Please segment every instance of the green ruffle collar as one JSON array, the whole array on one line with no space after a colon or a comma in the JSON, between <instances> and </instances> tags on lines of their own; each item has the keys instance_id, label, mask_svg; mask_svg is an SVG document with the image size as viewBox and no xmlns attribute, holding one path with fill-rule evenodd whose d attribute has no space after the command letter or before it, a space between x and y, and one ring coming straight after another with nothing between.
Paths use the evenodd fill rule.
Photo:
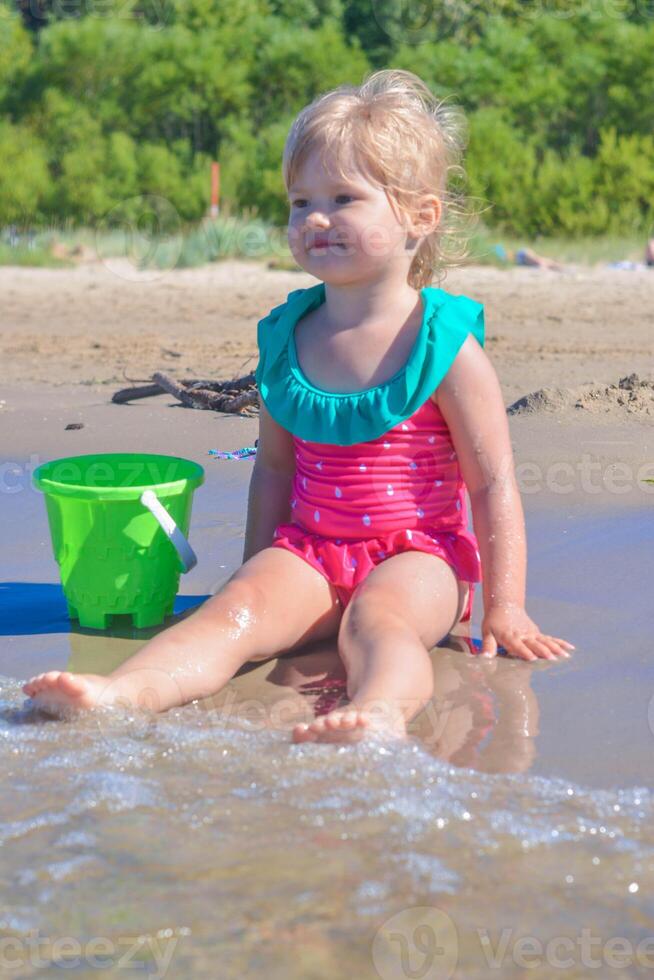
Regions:
<instances>
[{"instance_id":1,"label":"green ruffle collar","mask_svg":"<svg viewBox=\"0 0 654 980\"><path fill-rule=\"evenodd\" d=\"M325 301L325 284L321 282L314 286L290 292L285 303L276 307L258 323L259 362L255 374L260 396L274 419L296 437L312 442L343 445L350 445L375 439L414 414L428 399L443 379L467 336L472 333L483 347L484 341L484 314L482 304L462 295L453 295L440 288L426 287L420 290L423 306L423 321L408 360L400 370L381 385L355 392L335 393L316 388L302 373L295 348L294 329L301 317Z\"/></svg>"}]
</instances>

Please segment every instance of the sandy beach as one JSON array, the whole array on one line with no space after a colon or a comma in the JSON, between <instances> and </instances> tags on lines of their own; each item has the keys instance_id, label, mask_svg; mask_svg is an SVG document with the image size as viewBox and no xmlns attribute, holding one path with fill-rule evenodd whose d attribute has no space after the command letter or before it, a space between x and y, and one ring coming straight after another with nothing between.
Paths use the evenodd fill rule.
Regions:
<instances>
[{"instance_id":1,"label":"sandy beach","mask_svg":"<svg viewBox=\"0 0 654 980\"><path fill-rule=\"evenodd\" d=\"M227 261L194 269L138 272L124 260L83 263L68 270L0 267L0 294L3 298L0 337L4 383L122 386L127 378L147 378L157 369L181 377L228 377L249 371L256 363L256 322L274 306L284 301L289 291L311 285L316 280L302 272L273 271L260 262ZM567 388L586 383L616 383L620 377L635 373L652 381L652 301L654 297L654 272L630 272L604 267L569 266L563 273L527 268L472 267L451 271L441 285L449 292L467 294L485 305L487 349L498 371L507 404L546 385Z\"/></svg>"},{"instance_id":2,"label":"sandy beach","mask_svg":"<svg viewBox=\"0 0 654 980\"><path fill-rule=\"evenodd\" d=\"M83 451L154 447L157 433L141 428L144 412L132 406L110 406L112 392L149 379L155 370L176 378L226 379L244 375L256 367L256 322L293 290L314 284L315 280L302 272L275 271L258 262L227 261L195 269L139 271L122 259L82 263L68 270L0 267L2 390L0 409L4 453L9 456ZM571 265L563 272L524 268L472 267L451 271L441 284L448 292L467 294L485 305L486 349L497 371L507 407L516 404L510 423L522 489L533 496L549 490L553 500L574 495L622 505L646 503L650 489L642 480L654 476L651 431L654 414L654 379L651 313L654 303L654 273ZM183 417L186 434L203 445L214 441L230 432L242 446L255 437L256 421L209 413L181 411L173 399L164 396L144 402L145 415L175 404L177 410L165 412L167 440ZM58 422L82 422L87 428L63 434ZM138 417L139 430L130 424Z\"/></svg>"}]
</instances>

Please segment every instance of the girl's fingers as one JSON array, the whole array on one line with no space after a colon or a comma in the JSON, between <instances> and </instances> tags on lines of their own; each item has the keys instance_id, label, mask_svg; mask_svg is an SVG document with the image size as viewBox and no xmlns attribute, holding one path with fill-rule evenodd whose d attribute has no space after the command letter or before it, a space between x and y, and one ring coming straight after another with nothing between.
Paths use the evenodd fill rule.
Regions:
<instances>
[{"instance_id":1,"label":"girl's fingers","mask_svg":"<svg viewBox=\"0 0 654 980\"><path fill-rule=\"evenodd\" d=\"M515 639L514 641L507 640L504 644L508 652L512 655L528 661L532 661L538 659L538 658L530 649L524 640Z\"/></svg>"},{"instance_id":2,"label":"girl's fingers","mask_svg":"<svg viewBox=\"0 0 654 980\"><path fill-rule=\"evenodd\" d=\"M537 636L524 637L519 639L515 638L508 642L510 651L513 656L518 656L523 659L528 660L544 659L554 661L558 660L559 655L568 656L565 651L560 651L553 642L549 644L547 641L552 639L541 634Z\"/></svg>"},{"instance_id":3,"label":"girl's fingers","mask_svg":"<svg viewBox=\"0 0 654 980\"><path fill-rule=\"evenodd\" d=\"M529 637L524 637L522 641L536 656L537 658L544 659L548 659L552 660L556 659L555 655L540 641L538 637L533 636Z\"/></svg>"},{"instance_id":4,"label":"girl's fingers","mask_svg":"<svg viewBox=\"0 0 654 980\"><path fill-rule=\"evenodd\" d=\"M501 644L491 635L485 638L481 653L492 656L498 651L506 652L510 655L528 661L543 659L555 661L562 657L568 659L570 655L566 648L575 649L573 645L562 639L539 633L531 636L521 637L511 637L503 640Z\"/></svg>"},{"instance_id":5,"label":"girl's fingers","mask_svg":"<svg viewBox=\"0 0 654 980\"><path fill-rule=\"evenodd\" d=\"M550 636L544 636L542 639L554 653L565 658L569 658L570 654L562 644L560 640Z\"/></svg>"},{"instance_id":6,"label":"girl's fingers","mask_svg":"<svg viewBox=\"0 0 654 980\"><path fill-rule=\"evenodd\" d=\"M560 641L549 635L543 634L539 634L536 638L539 642L547 646L547 647L557 658L562 657L567 658L571 655L560 645Z\"/></svg>"}]
</instances>

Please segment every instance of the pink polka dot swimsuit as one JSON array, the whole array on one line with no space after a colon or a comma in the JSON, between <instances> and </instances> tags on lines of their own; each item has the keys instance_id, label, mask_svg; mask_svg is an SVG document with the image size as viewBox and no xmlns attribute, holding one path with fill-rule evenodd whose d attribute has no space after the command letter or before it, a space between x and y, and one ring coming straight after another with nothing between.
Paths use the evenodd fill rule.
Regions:
<instances>
[{"instance_id":1,"label":"pink polka dot swimsuit","mask_svg":"<svg viewBox=\"0 0 654 980\"><path fill-rule=\"evenodd\" d=\"M273 545L297 554L332 583L344 609L356 588L379 563L408 550L436 555L451 566L459 580L470 584L469 598L461 620L471 618L474 583L481 581L481 563L476 537L468 528L466 492L448 426L431 396L443 367L442 338L450 339L454 332L438 304L436 317L427 304L444 291L424 289L425 323L419 340L424 344L437 335L441 345L421 350L418 342L403 372L399 372L385 386L350 395L334 395L312 387L293 360L293 326L306 309L312 290L300 290L297 303L288 316L286 330L271 338L268 321L287 306L277 308L260 324L259 345L263 355L256 373L261 396L276 420L293 434L296 468L290 503L292 520L275 528ZM448 297L447 309L449 317L457 297ZM459 347L469 330L459 331L456 339ZM480 306L462 297L468 305Z\"/></svg>"},{"instance_id":2,"label":"pink polka dot swimsuit","mask_svg":"<svg viewBox=\"0 0 654 980\"><path fill-rule=\"evenodd\" d=\"M416 413L377 439L351 446L314 443L294 437L297 464L291 503L293 522L276 528L274 545L296 552L332 582L345 608L355 588L379 562L402 551L417 550L437 555L453 566L459 579L472 583L480 580L480 561L475 536L467 530L466 494L448 428L436 404L429 398ZM463 619L469 618L472 601L470 597Z\"/></svg>"}]
</instances>

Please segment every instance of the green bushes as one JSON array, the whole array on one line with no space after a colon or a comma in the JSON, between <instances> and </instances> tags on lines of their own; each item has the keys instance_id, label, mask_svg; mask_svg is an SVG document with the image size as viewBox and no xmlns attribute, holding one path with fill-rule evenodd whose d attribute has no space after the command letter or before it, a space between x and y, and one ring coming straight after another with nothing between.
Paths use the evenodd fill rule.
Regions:
<instances>
[{"instance_id":1,"label":"green bushes","mask_svg":"<svg viewBox=\"0 0 654 980\"><path fill-rule=\"evenodd\" d=\"M210 160L220 159L222 208L256 217L266 224L283 224L288 214L280 167L284 140L296 112L316 95L341 83L357 83L375 66L403 67L418 73L438 95L454 97L466 110L471 134L467 156L468 189L487 226L511 236L645 235L654 220L654 22L635 1L609 5L587 0L574 11L565 0L537 4L500 0L483 8L439 4L425 23L400 0L292 0L246 0L231 6L219 0L168 0L158 3L103 3L83 17L56 15L65 5L41 4L48 17L36 33L25 28L6 0L0 0L0 225L78 224L121 223L142 196L164 198L179 224L198 221L208 210Z\"/></svg>"},{"instance_id":2,"label":"green bushes","mask_svg":"<svg viewBox=\"0 0 654 980\"><path fill-rule=\"evenodd\" d=\"M650 135L618 136L613 128L600 130L600 144L595 158L586 157L574 145L564 156L549 148L541 152L534 139L521 139L519 133L505 122L497 110L481 110L473 116L467 165L470 176L469 189L489 210L484 212L484 222L506 233L530 237L560 235L576 236L609 234L614 235L636 230L645 234L654 221L654 141Z\"/></svg>"},{"instance_id":3,"label":"green bushes","mask_svg":"<svg viewBox=\"0 0 654 980\"><path fill-rule=\"evenodd\" d=\"M50 182L45 149L36 136L26 127L14 125L7 121L0 120L0 222L8 224L21 221L25 214L35 215L35 219L44 212Z\"/></svg>"}]
</instances>

